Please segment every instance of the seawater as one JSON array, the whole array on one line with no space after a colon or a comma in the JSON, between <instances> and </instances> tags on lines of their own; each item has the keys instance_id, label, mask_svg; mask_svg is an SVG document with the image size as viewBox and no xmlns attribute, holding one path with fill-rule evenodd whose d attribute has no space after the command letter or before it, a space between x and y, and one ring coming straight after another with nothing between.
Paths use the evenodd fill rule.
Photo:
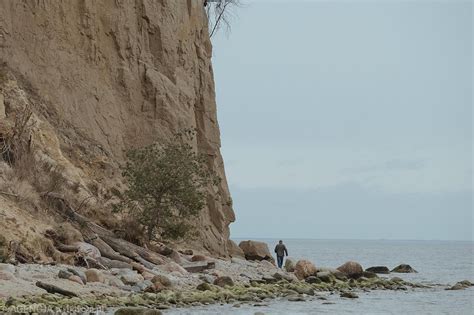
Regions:
<instances>
[{"instance_id":1,"label":"seawater","mask_svg":"<svg viewBox=\"0 0 474 315\"><path fill-rule=\"evenodd\" d=\"M409 281L430 284L452 285L458 281L467 280L474 282L474 242L440 241L334 240L306 240L288 239L283 241L287 246L291 258L296 259L304 258L313 261L317 266L336 267L349 260L360 262L364 268L379 265L383 265L392 268L402 263L409 264L417 270L417 274L392 274L388 277L398 276ZM317 300L302 302L289 302L282 299L268 302L268 306L258 306L246 305L236 308L231 305L222 305L168 310L164 314L204 314L209 315L216 314L252 315L258 311L268 315L307 314L474 314L474 288L458 291L447 291L441 286L436 286L431 289L420 289L404 291L373 291L365 293L358 293L359 299L344 299L336 295L328 295L328 301ZM271 252L278 240L274 239L260 239L268 244ZM323 304L323 302L332 302L335 304ZM236 239L237 243L242 240Z\"/></svg>"}]
</instances>

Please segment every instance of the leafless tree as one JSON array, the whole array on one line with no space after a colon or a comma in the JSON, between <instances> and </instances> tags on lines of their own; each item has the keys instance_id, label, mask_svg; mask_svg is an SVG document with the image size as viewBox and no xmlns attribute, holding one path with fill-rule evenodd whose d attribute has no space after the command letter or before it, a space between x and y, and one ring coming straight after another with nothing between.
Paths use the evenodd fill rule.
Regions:
<instances>
[{"instance_id":1,"label":"leafless tree","mask_svg":"<svg viewBox=\"0 0 474 315\"><path fill-rule=\"evenodd\" d=\"M231 26L230 22L234 16L233 8L238 7L242 4L239 0L205 0L204 4L208 19L209 31L211 37L220 29L223 27L228 31L230 30Z\"/></svg>"}]
</instances>

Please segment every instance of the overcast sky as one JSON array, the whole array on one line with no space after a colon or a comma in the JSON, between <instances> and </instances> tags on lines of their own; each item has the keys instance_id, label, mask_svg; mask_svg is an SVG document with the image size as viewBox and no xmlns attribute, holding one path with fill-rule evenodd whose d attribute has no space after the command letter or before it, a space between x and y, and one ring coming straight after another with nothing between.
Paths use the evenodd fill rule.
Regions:
<instances>
[{"instance_id":1,"label":"overcast sky","mask_svg":"<svg viewBox=\"0 0 474 315\"><path fill-rule=\"evenodd\" d=\"M222 136L222 150L237 219L231 226L231 237L390 239L423 239L472 240L473 215L472 200L472 1L466 1L294 1L247 1L233 21L231 34L220 33L215 37L213 62L216 82L219 120Z\"/></svg>"}]
</instances>

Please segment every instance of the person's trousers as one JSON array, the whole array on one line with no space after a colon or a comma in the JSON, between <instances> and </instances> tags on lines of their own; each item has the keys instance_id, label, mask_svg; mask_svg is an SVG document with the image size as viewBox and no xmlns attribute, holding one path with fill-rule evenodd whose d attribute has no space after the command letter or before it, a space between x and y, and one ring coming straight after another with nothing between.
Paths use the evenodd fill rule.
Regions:
<instances>
[{"instance_id":1,"label":"person's trousers","mask_svg":"<svg viewBox=\"0 0 474 315\"><path fill-rule=\"evenodd\" d=\"M278 268L282 268L283 264L284 256L277 256L277 260Z\"/></svg>"}]
</instances>

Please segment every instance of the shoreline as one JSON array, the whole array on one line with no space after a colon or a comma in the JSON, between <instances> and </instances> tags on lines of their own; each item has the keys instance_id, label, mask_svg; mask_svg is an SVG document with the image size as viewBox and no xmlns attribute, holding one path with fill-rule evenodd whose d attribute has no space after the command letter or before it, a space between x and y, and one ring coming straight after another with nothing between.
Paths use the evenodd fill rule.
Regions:
<instances>
[{"instance_id":1,"label":"shoreline","mask_svg":"<svg viewBox=\"0 0 474 315\"><path fill-rule=\"evenodd\" d=\"M9 293L0 297L0 311L6 314L23 310L32 312L46 310L69 311L99 309L108 314L117 309L128 308L127 314L138 314L144 310L164 310L174 308L187 308L217 304L226 304L234 306L252 304L256 306L280 299L296 302L318 299L324 303L325 295L339 295L341 299L350 299L357 298L358 294L378 290L406 291L437 288L451 289L448 285L411 283L393 275L378 276L374 274L369 278L364 276L355 279L328 272L329 268L318 268L320 277L307 277L303 280L297 279L293 272L287 272L279 269L267 261L250 261L234 258L230 260L211 259L215 267L192 273L182 273L175 271L162 274L162 282L160 288L151 292L146 288L140 292L129 291L134 280L143 283L151 280L141 280L137 271L115 268L99 271L105 277L99 282L90 282L82 284L66 279L59 278L58 274L63 271L74 268L78 274L88 272L86 268L58 265L52 266L31 264L14 266L13 278L5 281L5 268L13 271L11 265L1 264L0 273L0 288L6 287ZM70 296L48 293L34 284L38 281L54 285L65 290L73 292L77 296ZM113 278L128 279L128 287L117 287Z\"/></svg>"}]
</instances>

